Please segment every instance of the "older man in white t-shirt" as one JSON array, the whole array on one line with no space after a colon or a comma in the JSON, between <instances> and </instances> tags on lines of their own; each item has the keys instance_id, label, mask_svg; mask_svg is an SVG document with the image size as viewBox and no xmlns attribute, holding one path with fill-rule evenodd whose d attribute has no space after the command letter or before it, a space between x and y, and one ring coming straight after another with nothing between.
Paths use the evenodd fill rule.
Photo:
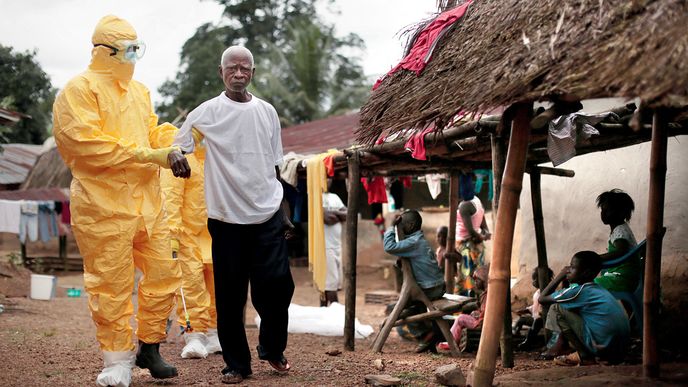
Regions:
<instances>
[{"instance_id":1,"label":"older man in white t-shirt","mask_svg":"<svg viewBox=\"0 0 688 387\"><path fill-rule=\"evenodd\" d=\"M219 70L226 89L218 96L203 103L191 112L182 126L174 142L185 154L194 150L192 127L203 133L206 142L205 189L209 231L212 237L212 243L218 327L218 333L226 365L221 379L222 383L238 383L251 374L251 356L243 323L243 314L250 280L252 302L261 319L258 353L260 359L268 361L277 371L286 372L290 366L283 354L287 343L288 308L293 294L294 285L289 267L285 231L291 225L281 208L283 192L277 168L282 162L283 156L279 118L273 106L249 93L246 89L255 72L253 57L249 50L240 46L231 46L223 53ZM168 156L172 170L176 177L188 177L190 173L184 156L178 151Z\"/></svg>"}]
</instances>

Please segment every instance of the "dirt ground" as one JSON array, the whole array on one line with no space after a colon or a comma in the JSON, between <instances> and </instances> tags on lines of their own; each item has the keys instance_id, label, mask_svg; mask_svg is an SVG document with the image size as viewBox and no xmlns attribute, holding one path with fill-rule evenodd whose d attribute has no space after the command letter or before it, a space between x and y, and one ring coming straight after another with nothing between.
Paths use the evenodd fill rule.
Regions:
<instances>
[{"instance_id":1,"label":"dirt ground","mask_svg":"<svg viewBox=\"0 0 688 387\"><path fill-rule=\"evenodd\" d=\"M21 297L7 298L0 294L0 303L6 308L0 315L0 384L4 386L79 386L92 385L102 366L102 361L95 337L95 330L89 315L86 297L70 298L65 296L65 287L83 285L82 275L73 273L68 275L58 275L58 297L50 301L39 301ZM385 346L383 354L373 354L369 350L374 334L366 339L356 340L354 352L344 351L342 337L326 337L309 334L290 334L286 355L292 365L292 371L286 376L277 375L267 364L258 360L254 350L253 376L243 382L245 386L345 386L365 384L364 374L386 374L400 378L404 385L437 385L434 379L434 370L440 366L456 362L466 374L475 356L468 353L459 358L452 358L445 354L414 354L415 344L402 340L393 332ZM601 366L570 368L559 368L548 362L533 361L535 353L517 353L514 369L502 369L498 364L495 384L507 386L536 385L573 385L580 386L603 385L688 385L688 368L686 363L672 363L663 365L664 378L660 381L648 381L641 378L641 365ZM220 355L210 355L207 359L183 360L179 357L184 341L172 334L167 342L160 347L163 356L177 366L180 376L166 381L154 381L146 370L134 369L132 386L203 386L220 384L219 377L223 362ZM377 329L384 315L384 305L363 303L365 293L372 290L391 289L389 281L383 279L382 269L361 269L358 274L357 315L360 321ZM313 289L310 275L305 268L292 268L297 286L293 302L301 305L314 306L318 305L318 296ZM252 348L257 345L258 331L253 322L254 310L249 305L247 334ZM384 365L382 372L374 367L375 359L381 359ZM339 349L343 352L335 357L326 354L332 349Z\"/></svg>"}]
</instances>

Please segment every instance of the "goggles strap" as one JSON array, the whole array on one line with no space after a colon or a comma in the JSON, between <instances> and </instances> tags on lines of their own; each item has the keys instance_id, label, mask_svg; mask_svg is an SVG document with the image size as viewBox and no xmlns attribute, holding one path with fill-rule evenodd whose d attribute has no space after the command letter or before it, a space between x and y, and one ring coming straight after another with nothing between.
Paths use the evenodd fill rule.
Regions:
<instances>
[{"instance_id":1,"label":"goggles strap","mask_svg":"<svg viewBox=\"0 0 688 387\"><path fill-rule=\"evenodd\" d=\"M101 46L107 47L108 48L114 51L111 54L110 52L110 56L116 56L118 52L120 50L112 46L105 44L95 44L94 47Z\"/></svg>"}]
</instances>

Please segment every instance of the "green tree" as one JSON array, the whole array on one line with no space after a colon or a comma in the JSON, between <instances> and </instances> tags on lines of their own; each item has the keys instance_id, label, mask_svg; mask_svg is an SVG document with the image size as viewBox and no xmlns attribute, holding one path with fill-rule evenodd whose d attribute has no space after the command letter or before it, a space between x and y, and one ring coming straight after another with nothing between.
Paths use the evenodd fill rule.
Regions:
<instances>
[{"instance_id":1,"label":"green tree","mask_svg":"<svg viewBox=\"0 0 688 387\"><path fill-rule=\"evenodd\" d=\"M36 52L14 52L12 47L0 45L0 100L3 108L19 112L31 116L31 118L25 118L12 127L0 129L6 140L11 142L41 144L49 134L48 130L51 120L51 111L56 92L52 85L48 76L42 69L35 59Z\"/></svg>"},{"instance_id":2,"label":"green tree","mask_svg":"<svg viewBox=\"0 0 688 387\"><path fill-rule=\"evenodd\" d=\"M254 86L258 95L271 101L276 107L284 125L291 125L342 113L353 108L360 107L368 95L370 87L357 60L342 54L340 49L363 49L364 45L358 35L352 34L342 39L335 37L331 28L311 19L301 18L288 23L285 30L286 45L269 44L266 60L261 62L254 82Z\"/></svg>"},{"instance_id":3,"label":"green tree","mask_svg":"<svg viewBox=\"0 0 688 387\"><path fill-rule=\"evenodd\" d=\"M338 113L361 105L369 89L357 56L343 55L343 51L351 52L363 48L363 42L358 36L352 35L342 38L335 37L332 27L321 22L316 12L316 0L216 0L225 7L223 20L217 25L206 24L199 27L194 35L183 46L180 60L181 68L174 80L168 80L158 89L165 100L156 107L162 119L171 121L182 112L195 108L202 102L217 95L224 87L218 73L219 57L224 48L234 44L243 44L253 52L256 63L257 74L250 91L272 103L285 124L298 123Z\"/></svg>"}]
</instances>

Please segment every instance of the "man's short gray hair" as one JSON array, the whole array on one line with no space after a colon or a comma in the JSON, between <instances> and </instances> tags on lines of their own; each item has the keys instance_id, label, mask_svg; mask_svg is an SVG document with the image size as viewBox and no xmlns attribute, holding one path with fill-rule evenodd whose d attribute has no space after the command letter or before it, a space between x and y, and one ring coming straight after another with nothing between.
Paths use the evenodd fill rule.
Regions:
<instances>
[{"instance_id":1,"label":"man's short gray hair","mask_svg":"<svg viewBox=\"0 0 688 387\"><path fill-rule=\"evenodd\" d=\"M221 61L220 65L223 67L226 62L230 56L234 54L238 54L246 56L250 59L252 69L255 67L254 62L253 56L250 50L245 47L236 45L235 46L231 46L226 49L223 53L221 57Z\"/></svg>"}]
</instances>

